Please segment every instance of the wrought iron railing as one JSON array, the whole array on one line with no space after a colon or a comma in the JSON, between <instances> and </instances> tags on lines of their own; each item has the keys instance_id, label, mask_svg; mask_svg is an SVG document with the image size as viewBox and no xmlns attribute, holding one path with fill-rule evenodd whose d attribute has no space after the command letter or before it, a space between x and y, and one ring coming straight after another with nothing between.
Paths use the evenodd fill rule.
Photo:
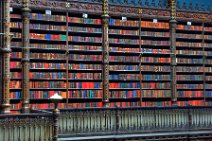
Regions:
<instances>
[{"instance_id":1,"label":"wrought iron railing","mask_svg":"<svg viewBox=\"0 0 212 141\"><path fill-rule=\"evenodd\" d=\"M161 132L184 131L197 130L212 129L212 107L171 107L161 108L163 107L149 108L140 107L138 108L100 108L78 109L61 109L59 120L59 134L67 135L71 136L92 135L111 134L134 133Z\"/></svg>"},{"instance_id":2,"label":"wrought iron railing","mask_svg":"<svg viewBox=\"0 0 212 141\"><path fill-rule=\"evenodd\" d=\"M54 121L53 118L52 113L30 113L26 114L6 114L0 115L0 135L1 141L38 141L53 140Z\"/></svg>"}]
</instances>

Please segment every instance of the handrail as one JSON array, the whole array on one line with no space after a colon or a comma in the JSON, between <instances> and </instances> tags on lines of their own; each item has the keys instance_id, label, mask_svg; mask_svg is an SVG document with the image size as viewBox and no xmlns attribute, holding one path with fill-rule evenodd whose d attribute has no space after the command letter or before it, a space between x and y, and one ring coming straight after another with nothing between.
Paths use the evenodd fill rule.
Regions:
<instances>
[{"instance_id":1,"label":"handrail","mask_svg":"<svg viewBox=\"0 0 212 141\"><path fill-rule=\"evenodd\" d=\"M59 119L59 134L62 135L76 136L80 136L87 135L85 136L94 135L114 135L126 133L148 133L180 131L212 130L212 106L202 107L184 106L186 107L133 107L125 108L121 107L109 108L90 108L60 109L61 113Z\"/></svg>"}]
</instances>

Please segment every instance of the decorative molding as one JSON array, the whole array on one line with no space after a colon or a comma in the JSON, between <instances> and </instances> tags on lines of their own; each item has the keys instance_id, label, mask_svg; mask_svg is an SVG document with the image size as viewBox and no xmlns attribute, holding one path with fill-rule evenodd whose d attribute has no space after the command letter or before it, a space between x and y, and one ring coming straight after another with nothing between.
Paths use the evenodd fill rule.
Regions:
<instances>
[{"instance_id":1,"label":"decorative molding","mask_svg":"<svg viewBox=\"0 0 212 141\"><path fill-rule=\"evenodd\" d=\"M102 14L103 12L102 4L98 3L85 3L73 1L68 2L56 1L35 0L30 0L30 8L33 9L41 9L45 10L47 9L58 10L69 11L82 12L93 13ZM139 17L142 12L142 17L165 17L170 16L169 10L167 9L160 9L156 7L154 8L146 7L142 6L136 7L131 6L109 5L109 10L108 10L110 15L123 15ZM179 9L180 5L178 0L176 6L178 8L177 13L177 19L186 18L191 18L195 20L202 20L204 19L208 21L212 21L212 13L209 13L205 11L197 13L199 12L184 11L180 9ZM22 0L11 0L11 6L14 7L22 7ZM193 4L192 4L193 8L197 10L197 5L199 9L199 5ZM210 10L210 5L206 7Z\"/></svg>"},{"instance_id":2,"label":"decorative molding","mask_svg":"<svg viewBox=\"0 0 212 141\"><path fill-rule=\"evenodd\" d=\"M66 7L67 5L69 6L65 8L72 10L73 11L81 11L86 12L84 11L89 12L101 13L103 12L102 5L98 4L92 4L82 3L78 3L74 2L76 3L66 3Z\"/></svg>"},{"instance_id":3,"label":"decorative molding","mask_svg":"<svg viewBox=\"0 0 212 141\"><path fill-rule=\"evenodd\" d=\"M195 19L212 21L212 14L199 13L195 13L181 12L177 12L177 18L181 19L184 18L189 19L187 18L191 19Z\"/></svg>"}]
</instances>

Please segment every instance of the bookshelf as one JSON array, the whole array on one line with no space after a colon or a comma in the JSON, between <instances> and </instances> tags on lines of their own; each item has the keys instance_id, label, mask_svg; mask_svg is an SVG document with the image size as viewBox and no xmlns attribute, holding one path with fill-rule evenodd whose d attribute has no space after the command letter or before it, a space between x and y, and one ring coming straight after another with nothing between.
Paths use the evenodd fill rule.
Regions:
<instances>
[{"instance_id":1,"label":"bookshelf","mask_svg":"<svg viewBox=\"0 0 212 141\"><path fill-rule=\"evenodd\" d=\"M191 24L184 22L179 22L177 26L177 33L176 40L177 48L176 52L177 56L177 97L181 100L179 105L186 106L186 105L201 106L205 105L205 103L204 88L204 45L203 47L204 42L203 38L204 34L204 24L202 23L192 22L192 24Z\"/></svg>"},{"instance_id":2,"label":"bookshelf","mask_svg":"<svg viewBox=\"0 0 212 141\"><path fill-rule=\"evenodd\" d=\"M141 98L142 96L142 99L148 98L147 99L146 101L142 101L142 106L171 106L171 101L170 103L171 97L171 85L170 79L171 81L170 72L170 52L171 54L169 47L170 43L169 42L170 35L169 30L169 22L164 20L159 20L155 21L151 19L142 19L140 25L141 23L141 53L142 51L141 58L141 64L140 68L141 72L142 92Z\"/></svg>"},{"instance_id":3,"label":"bookshelf","mask_svg":"<svg viewBox=\"0 0 212 141\"><path fill-rule=\"evenodd\" d=\"M103 94L103 48L103 40L102 13L85 11L81 11L51 10L51 14L47 14L45 10L41 9L33 8L30 14L30 73L29 71L30 100L31 106L42 108L53 108L48 98L56 92L62 95L63 99L59 106L62 108L101 107ZM169 19L154 16L150 17L135 16L126 16L110 13L108 37L109 37L109 96L110 106L114 107L117 105L121 107L142 106L171 106L172 97L171 86L172 80L171 67L170 30ZM200 21L194 22L190 25L184 20L179 20L176 29L176 51L177 63L176 70L177 106L185 106L189 104L196 106L210 105L211 93L212 86L211 77L212 66L211 61L212 50L211 41L212 24ZM22 91L22 83L23 75L21 61L23 57L22 50L22 33L23 29L21 8L13 8L11 15L11 31L14 35L11 44L12 50L10 68L11 73L10 94L12 105L14 109L20 109L21 105ZM83 17L83 12L87 12L87 17Z\"/></svg>"}]
</instances>

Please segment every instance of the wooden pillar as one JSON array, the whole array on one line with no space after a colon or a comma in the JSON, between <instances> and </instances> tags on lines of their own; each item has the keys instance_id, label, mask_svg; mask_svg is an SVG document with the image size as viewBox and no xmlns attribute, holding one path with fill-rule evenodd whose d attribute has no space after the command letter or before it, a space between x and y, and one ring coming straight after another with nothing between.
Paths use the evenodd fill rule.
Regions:
<instances>
[{"instance_id":1,"label":"wooden pillar","mask_svg":"<svg viewBox=\"0 0 212 141\"><path fill-rule=\"evenodd\" d=\"M177 24L176 17L176 0L170 0L170 12L171 18L169 22L170 28L170 44L171 56L170 54L171 58L171 96L172 106L176 106L177 104L177 97L176 80L176 63L177 65L176 60L176 28Z\"/></svg>"},{"instance_id":2,"label":"wooden pillar","mask_svg":"<svg viewBox=\"0 0 212 141\"><path fill-rule=\"evenodd\" d=\"M24 113L28 113L29 111L29 68L29 48L30 32L29 28L30 16L30 12L31 10L29 8L29 0L23 0L22 17L22 22L23 26L22 31L22 48L23 46L22 53L22 72L23 76L22 81L22 112Z\"/></svg>"},{"instance_id":3,"label":"wooden pillar","mask_svg":"<svg viewBox=\"0 0 212 141\"><path fill-rule=\"evenodd\" d=\"M103 3L103 8L102 23L103 33L103 37L102 54L102 59L103 57L102 66L102 75L103 89L102 100L104 108L109 106L109 47L108 30L109 17L108 12L108 0L104 0Z\"/></svg>"},{"instance_id":4,"label":"wooden pillar","mask_svg":"<svg viewBox=\"0 0 212 141\"><path fill-rule=\"evenodd\" d=\"M1 78L3 78L2 73L3 72L2 68L3 66L2 65L3 59L2 55L3 55L1 51L0 52L0 104L2 104L3 95L2 84L3 79ZM0 35L1 33L0 38L0 49L4 48L3 47L3 35L2 37L3 29L3 21L2 23L3 17L2 16L4 15L0 14L0 21L1 19L0 26ZM0 13L3 13L3 5L2 7L3 3L2 0L1 2L0 0ZM0 111L1 113L1 109Z\"/></svg>"},{"instance_id":5,"label":"wooden pillar","mask_svg":"<svg viewBox=\"0 0 212 141\"><path fill-rule=\"evenodd\" d=\"M7 114L10 113L10 90L9 92L10 84L10 56L11 50L10 43L11 39L10 28L10 8L10 0L2 0L2 15L3 29L3 33L1 33L1 35L3 38L3 47L1 48L2 58L1 57L2 61L2 96L2 112L3 114Z\"/></svg>"}]
</instances>

